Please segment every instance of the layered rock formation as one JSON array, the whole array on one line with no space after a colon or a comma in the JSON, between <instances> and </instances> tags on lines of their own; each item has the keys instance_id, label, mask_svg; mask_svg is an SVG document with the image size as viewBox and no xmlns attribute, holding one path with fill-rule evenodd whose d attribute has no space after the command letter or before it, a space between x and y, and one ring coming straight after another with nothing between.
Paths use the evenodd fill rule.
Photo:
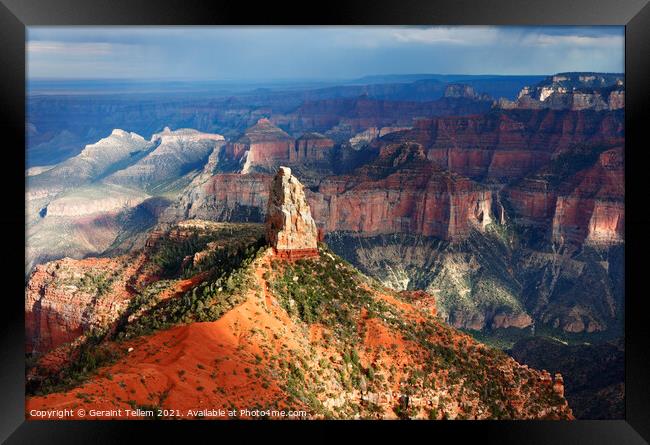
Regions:
<instances>
[{"instance_id":1,"label":"layered rock formation","mask_svg":"<svg viewBox=\"0 0 650 445\"><path fill-rule=\"evenodd\" d=\"M37 175L30 176L27 182L27 199L41 198L45 196L52 196L62 191L85 184L101 178L118 168L140 158L153 148L155 144L134 133L130 133L120 129L114 129L110 135L93 144L88 145L77 155Z\"/></svg>"},{"instance_id":2,"label":"layered rock formation","mask_svg":"<svg viewBox=\"0 0 650 445\"><path fill-rule=\"evenodd\" d=\"M309 131L315 131L322 132L336 141L341 142L370 127L411 126L414 118L420 118L424 116L459 115L469 115L488 111L492 106L492 100L486 100L462 97L444 97L434 101L423 102L411 101L397 101L377 100L362 96L357 98L330 99L313 101L305 101L297 110L287 114L277 114L272 117L273 122L292 132Z\"/></svg>"},{"instance_id":3,"label":"layered rock formation","mask_svg":"<svg viewBox=\"0 0 650 445\"><path fill-rule=\"evenodd\" d=\"M378 158L372 163L357 170L352 175L334 176L323 179L318 186L305 193L318 227L325 232L338 231L350 231L373 235L383 233L405 232L450 239L460 239L473 228L483 228L492 221L491 207L492 193L471 180L443 170L427 159L422 147L417 144L396 144L384 148ZM253 174L217 174L185 196L183 203L174 207L169 217L195 217L217 219L231 218L238 221L263 221L268 199L267 187L271 179L269 175Z\"/></svg>"},{"instance_id":4,"label":"layered rock formation","mask_svg":"<svg viewBox=\"0 0 650 445\"><path fill-rule=\"evenodd\" d=\"M617 280L618 248L624 243L623 137L623 82L615 76L584 73L553 76L521 96L550 106L501 110L466 84L441 85L437 94L447 96L431 101L382 100L369 91L361 97L338 96L323 99L318 92L304 94L305 101L283 96L281 107L263 105L272 92L214 102L226 108L216 114L206 109L205 119L226 119L230 124L226 134L235 141L226 143L220 136L185 130L165 130L148 141L118 130L109 139L121 142L114 165L90 169L89 182L54 198L48 189L29 188L34 197L29 204L28 255L39 262L54 258L53 251L78 257L115 248L115 244L151 227L162 211L161 220L172 223L185 218L264 222L273 171L285 164L300 178L317 227L328 236L346 237L357 251L347 258L396 288L440 290L440 315L456 326L475 328L527 327L535 320L572 332L601 331L613 325L620 311ZM609 108L565 101L566 96L590 94L588 90L598 91ZM163 195L166 199L178 192L180 196L166 211L161 200L151 213L137 210ZM599 298L592 298L579 290L592 279ZM57 166L28 177L37 181L66 166ZM500 252L501 259L488 254L491 250ZM135 191L117 190L124 184ZM383 243L389 238L402 245ZM390 251L391 260L379 258Z\"/></svg>"},{"instance_id":5,"label":"layered rock formation","mask_svg":"<svg viewBox=\"0 0 650 445\"><path fill-rule=\"evenodd\" d=\"M560 155L548 166L505 189L504 193L515 212L514 216L520 224L550 228L552 242L561 243L609 245L622 242L624 238L624 157L622 146L606 150L599 150L595 148L575 148Z\"/></svg>"},{"instance_id":6,"label":"layered rock formation","mask_svg":"<svg viewBox=\"0 0 650 445\"><path fill-rule=\"evenodd\" d=\"M168 209L163 216L163 220L171 222L189 218L196 218L223 221L264 222L270 185L273 177L267 174L253 173L243 175L239 173L220 173L209 177L208 179L189 188L184 192L176 203Z\"/></svg>"},{"instance_id":7,"label":"layered rock formation","mask_svg":"<svg viewBox=\"0 0 650 445\"><path fill-rule=\"evenodd\" d=\"M239 225L197 220L179 222L170 226L163 224L156 227L147 238L143 248L134 250L131 254L105 258L88 258L77 260L66 258L37 265L29 276L25 294L26 353L41 355L68 343L74 342L89 333L110 332L126 312L133 297L143 298L143 289L152 283L161 282L154 287L159 291L167 290L166 298L173 296L201 280L203 270L212 266L211 261L215 255L238 243L250 243L260 239L263 232L259 225ZM162 278L171 275L181 275L183 270L189 270L188 279L167 281Z\"/></svg>"},{"instance_id":8,"label":"layered rock formation","mask_svg":"<svg viewBox=\"0 0 650 445\"><path fill-rule=\"evenodd\" d=\"M352 175L327 178L323 180L316 191L308 195L316 221L325 232L348 231L362 233L368 236L384 233L409 233L436 237L448 240L461 238L473 228L482 228L491 222L491 192L468 179L441 169L427 159L422 145L417 144L397 144L384 147L379 156L374 162L355 171Z\"/></svg>"},{"instance_id":9,"label":"layered rock formation","mask_svg":"<svg viewBox=\"0 0 650 445\"><path fill-rule=\"evenodd\" d=\"M243 135L234 142L228 143L221 155L225 171L239 171L243 173L264 172L269 173L275 170L280 164L293 165L305 164L314 166L327 165L330 161L334 142L320 133L312 132L307 132L295 139L278 127L272 124L269 119L262 118L254 125L246 130Z\"/></svg>"},{"instance_id":10,"label":"layered rock formation","mask_svg":"<svg viewBox=\"0 0 650 445\"><path fill-rule=\"evenodd\" d=\"M529 282L527 299L532 315L543 323L573 333L606 331L615 332L620 328L624 308L623 299L623 256L625 211L624 207L624 157L622 147L613 148L578 146L562 153L549 164L533 174L506 187L501 195L503 204L508 208L508 218L527 236L521 238L523 250L521 268L524 282Z\"/></svg>"},{"instance_id":11,"label":"layered rock formation","mask_svg":"<svg viewBox=\"0 0 650 445\"><path fill-rule=\"evenodd\" d=\"M291 169L284 167L280 167L271 185L266 216L266 233L267 239L277 256L293 259L318 256L317 246L318 236L317 229L306 200L302 184L291 173Z\"/></svg>"},{"instance_id":12,"label":"layered rock formation","mask_svg":"<svg viewBox=\"0 0 650 445\"><path fill-rule=\"evenodd\" d=\"M394 133L385 137L386 143L415 141L425 146L428 159L432 160L442 167L470 178L501 182L522 176L539 168L550 161L552 154L576 144L607 145L622 144L624 132L623 114L619 112L528 110L511 110L466 117L444 117L418 120L411 131Z\"/></svg>"},{"instance_id":13,"label":"layered rock formation","mask_svg":"<svg viewBox=\"0 0 650 445\"><path fill-rule=\"evenodd\" d=\"M142 203L151 196L145 193L135 189L127 188L117 185L108 184L100 188L95 186L80 187L52 200L43 210L41 217L46 218L58 217L75 218L89 215L116 212L127 209L133 208Z\"/></svg>"},{"instance_id":14,"label":"layered rock formation","mask_svg":"<svg viewBox=\"0 0 650 445\"><path fill-rule=\"evenodd\" d=\"M489 95L485 94L478 94L472 86L464 84L448 84L445 89L444 97L449 98L461 98L472 99L482 101L491 101L492 99Z\"/></svg>"},{"instance_id":15,"label":"layered rock formation","mask_svg":"<svg viewBox=\"0 0 650 445\"><path fill-rule=\"evenodd\" d=\"M558 244L611 246L622 243L624 219L622 181L623 162L616 149L604 150L594 158L562 158L563 153L575 153L577 143L590 147L622 139L622 122L618 112L515 111L463 118L444 118L421 121L415 128L387 134L360 153L374 154L375 160L347 175L311 179L306 195L318 228L329 234L348 233L363 239L384 235L407 234L468 245L468 239L474 231L479 233L495 222L501 225L511 222L535 229L534 239ZM604 299L594 302L599 309L589 309L577 293L567 300L551 281L540 283L535 292L512 284L543 270L553 278L558 257L542 251L507 251L503 260L487 261L482 247L471 246L476 252L443 249L409 254L409 260L388 261L365 269L400 288L446 288L440 314L457 327L526 327L535 319L572 332L604 330L618 313L608 277L603 282ZM162 218L170 222L191 217L225 221L264 221L272 176L265 174L222 173L225 148L214 147L203 170ZM297 145L303 149L297 170L301 174L313 157L330 150L330 143L319 135L307 134L286 153L290 158ZM565 279L577 284L606 272L590 268L590 260L562 258L574 265L565 269ZM484 186L452 171L459 170L477 179L497 182L525 177L505 188ZM585 168L568 172L539 169L538 165L581 165ZM282 132L267 122L262 122L270 141ZM444 162L426 158L445 152ZM472 157L462 160L466 154L479 155L480 163ZM472 278L470 287L465 280L486 273L485 278ZM540 157L530 163L530 154ZM354 264L364 265L357 256ZM499 302L483 305L482 300ZM555 307L545 311L544 304ZM425 144L412 143L412 138Z\"/></svg>"},{"instance_id":16,"label":"layered rock formation","mask_svg":"<svg viewBox=\"0 0 650 445\"><path fill-rule=\"evenodd\" d=\"M319 133L305 133L296 140L294 150L290 151L289 161L293 163L296 162L301 162L308 163L328 161L335 143L332 140Z\"/></svg>"},{"instance_id":17,"label":"layered rock formation","mask_svg":"<svg viewBox=\"0 0 650 445\"><path fill-rule=\"evenodd\" d=\"M438 316L454 327L475 330L505 328L509 327L524 328L533 324L532 311L523 304L525 300L513 254L504 244L494 237L491 229L484 233L474 230L459 243L444 242L437 238L404 233L379 235L370 237L358 233L334 232L327 235L325 240L329 246L363 271L377 278L393 289L423 289L435 296Z\"/></svg>"},{"instance_id":18,"label":"layered rock formation","mask_svg":"<svg viewBox=\"0 0 650 445\"><path fill-rule=\"evenodd\" d=\"M353 149L358 150L366 146L376 139L385 136L385 135L399 131L403 131L411 129L411 127L383 127L379 128L375 127L371 127L357 134L353 137L349 139L349 143Z\"/></svg>"},{"instance_id":19,"label":"layered rock formation","mask_svg":"<svg viewBox=\"0 0 650 445\"><path fill-rule=\"evenodd\" d=\"M225 143L222 135L204 133L190 129L171 130L166 127L162 132L154 134L150 141L134 133L116 130L107 138L88 146L78 155L40 174L29 177L26 211L28 219L27 230L28 243L27 273L33 263L70 256L77 258L102 252L129 234L137 235L155 224L160 204L172 197L190 183L200 168L208 168L210 157ZM157 203L154 210L151 205Z\"/></svg>"},{"instance_id":20,"label":"layered rock formation","mask_svg":"<svg viewBox=\"0 0 650 445\"><path fill-rule=\"evenodd\" d=\"M516 101L500 100L499 107L506 109L542 109L546 108L560 110L594 110L598 111L605 110L612 111L624 108L624 75L589 73L561 73L547 78L536 85L524 87L520 92Z\"/></svg>"},{"instance_id":21,"label":"layered rock formation","mask_svg":"<svg viewBox=\"0 0 650 445\"><path fill-rule=\"evenodd\" d=\"M216 147L225 144L223 135L203 133L192 129L181 129L173 131L167 127L161 132L153 135L151 141L157 147L141 159L130 165L113 173L104 180L108 183L130 186L146 190L151 190L158 186L165 185L181 178L186 174L204 165L208 157Z\"/></svg>"},{"instance_id":22,"label":"layered rock formation","mask_svg":"<svg viewBox=\"0 0 650 445\"><path fill-rule=\"evenodd\" d=\"M274 125L267 118L263 118L258 120L256 124L246 130L244 134L234 142L228 143L225 148L224 155L228 160L237 162L243 165L242 172L246 173L256 166L271 169L279 162L284 162L288 161L295 146L295 141L290 135Z\"/></svg>"},{"instance_id":23,"label":"layered rock formation","mask_svg":"<svg viewBox=\"0 0 650 445\"><path fill-rule=\"evenodd\" d=\"M78 260L64 259L36 266L30 277L26 290L25 305L26 351L30 353L43 353L76 339L83 334L94 329L103 329L113 322L127 306L132 294L127 286L127 281L142 262L143 258L128 259L119 257L112 259L92 259Z\"/></svg>"}]
</instances>

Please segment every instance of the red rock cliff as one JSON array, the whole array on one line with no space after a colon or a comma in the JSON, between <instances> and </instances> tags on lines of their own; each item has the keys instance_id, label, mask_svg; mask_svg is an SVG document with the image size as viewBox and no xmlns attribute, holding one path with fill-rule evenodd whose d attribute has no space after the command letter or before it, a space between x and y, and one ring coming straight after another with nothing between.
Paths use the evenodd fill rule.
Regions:
<instances>
[{"instance_id":1,"label":"red rock cliff","mask_svg":"<svg viewBox=\"0 0 650 445\"><path fill-rule=\"evenodd\" d=\"M307 133L304 134L296 140L294 149L290 152L289 161L294 162L303 162L326 161L334 145L333 141L319 133Z\"/></svg>"},{"instance_id":2,"label":"red rock cliff","mask_svg":"<svg viewBox=\"0 0 650 445\"><path fill-rule=\"evenodd\" d=\"M545 168L538 174L529 177L506 189L505 193L517 216L524 224L550 227L552 239L557 242L608 244L622 242L624 237L624 157L622 146L604 151L598 155L596 162L577 172L572 173L559 184L549 182L554 178Z\"/></svg>"},{"instance_id":3,"label":"red rock cliff","mask_svg":"<svg viewBox=\"0 0 650 445\"><path fill-rule=\"evenodd\" d=\"M261 166L272 165L276 162L280 162L289 160L291 151L294 149L294 139L289 135L279 128L275 126L266 118L261 118L256 124L245 131L244 135L234 142L226 144L225 155L230 159L239 160L246 156L246 166L263 165Z\"/></svg>"},{"instance_id":4,"label":"red rock cliff","mask_svg":"<svg viewBox=\"0 0 650 445\"><path fill-rule=\"evenodd\" d=\"M452 171L471 178L505 181L525 175L548 163L554 153L576 144L596 144L611 145L623 142L624 132L623 113L617 112L534 110L503 110L481 115L458 117L443 117L419 120L411 131L395 133L397 141L416 141L426 148L427 158Z\"/></svg>"},{"instance_id":5,"label":"red rock cliff","mask_svg":"<svg viewBox=\"0 0 650 445\"><path fill-rule=\"evenodd\" d=\"M405 232L439 237L443 239L455 239L466 235L471 227L481 227L492 221L490 212L492 193L471 180L450 172L445 172L430 161L426 160L423 148L417 144L399 144L385 147L376 161L355 171L353 175L327 177L321 182L319 186L305 193L318 227L325 231L352 231L373 234ZM214 176L192 195L196 198L188 205L189 211L184 217L205 217L210 214L213 219L260 220L268 199L268 186L271 180L269 175L218 174Z\"/></svg>"},{"instance_id":6,"label":"red rock cliff","mask_svg":"<svg viewBox=\"0 0 650 445\"><path fill-rule=\"evenodd\" d=\"M325 231L354 231L372 235L386 233L404 232L438 237L444 239L454 239L465 236L472 227L482 227L491 221L491 192L468 179L442 170L430 161L426 160L423 148L418 144L403 144L384 147L378 159L370 165L358 169L354 175L328 178L321 183L317 192L309 197L316 220Z\"/></svg>"},{"instance_id":7,"label":"red rock cliff","mask_svg":"<svg viewBox=\"0 0 650 445\"><path fill-rule=\"evenodd\" d=\"M118 317L128 304L131 295L126 281L140 265L141 258L135 261L128 261L123 257L115 258L95 258L80 260L64 259L36 266L31 274L26 290L25 306L26 346L27 352L46 352L64 343L72 341L92 328L105 328Z\"/></svg>"}]
</instances>

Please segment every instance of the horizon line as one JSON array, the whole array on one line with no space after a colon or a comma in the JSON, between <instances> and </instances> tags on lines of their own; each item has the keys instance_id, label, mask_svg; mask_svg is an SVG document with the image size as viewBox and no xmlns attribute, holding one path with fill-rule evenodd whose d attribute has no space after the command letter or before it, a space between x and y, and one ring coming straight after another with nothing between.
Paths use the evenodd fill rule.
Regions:
<instances>
[{"instance_id":1,"label":"horizon line","mask_svg":"<svg viewBox=\"0 0 650 445\"><path fill-rule=\"evenodd\" d=\"M395 77L418 76L476 76L499 77L517 77L550 76L561 74L576 73L591 73L615 75L624 75L624 72L606 71L593 71L582 70L578 71L564 71L545 73L511 74L475 73L462 73L458 72L450 73L411 73L397 74L393 73L385 74L369 74L357 77L330 77L326 78L310 77L289 77L267 78L245 78L241 79L233 78L193 78L157 77L150 78L144 77L77 77L32 77L26 76L26 81L50 81L54 82L71 81L110 81L133 82L238 82L246 83L255 82L278 82L301 81L315 82L332 81L356 81L374 77Z\"/></svg>"}]
</instances>

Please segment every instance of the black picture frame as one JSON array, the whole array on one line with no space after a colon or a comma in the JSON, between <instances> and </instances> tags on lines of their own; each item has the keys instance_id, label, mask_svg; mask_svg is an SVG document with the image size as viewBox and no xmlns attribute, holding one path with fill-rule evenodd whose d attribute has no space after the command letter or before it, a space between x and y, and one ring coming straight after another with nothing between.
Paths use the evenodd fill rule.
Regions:
<instances>
[{"instance_id":1,"label":"black picture frame","mask_svg":"<svg viewBox=\"0 0 650 445\"><path fill-rule=\"evenodd\" d=\"M493 439L501 443L527 443L643 444L650 440L650 363L647 344L649 325L644 309L646 265L643 259L649 250L650 207L646 202L646 152L650 150L646 133L650 103L650 5L647 0L546 0L434 1L414 0L361 2L340 0L283 7L274 1L263 4L177 0L0 0L0 114L4 167L0 176L4 202L12 205L0 212L0 225L3 236L3 291L0 343L0 439L9 443L113 443L119 440L142 438L151 439L150 432L162 432L169 440L178 434L186 441L189 434L206 433L216 441L225 439L225 433L236 433L239 441L249 433L280 433L288 440L333 439L358 432L368 435L365 440L395 435L398 440L452 440L462 442L469 437L482 441ZM610 421L537 421L399 422L180 422L24 421L24 300L24 264L17 258L24 249L25 159L21 148L25 143L25 30L28 25L227 25L255 24L372 25L625 25L626 125L626 312L625 324L626 378L626 420Z\"/></svg>"}]
</instances>

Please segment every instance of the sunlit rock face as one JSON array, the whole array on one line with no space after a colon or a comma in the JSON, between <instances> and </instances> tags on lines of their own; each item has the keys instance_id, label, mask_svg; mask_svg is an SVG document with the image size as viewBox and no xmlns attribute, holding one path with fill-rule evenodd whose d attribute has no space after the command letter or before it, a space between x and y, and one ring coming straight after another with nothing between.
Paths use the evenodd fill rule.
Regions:
<instances>
[{"instance_id":1,"label":"sunlit rock face","mask_svg":"<svg viewBox=\"0 0 650 445\"><path fill-rule=\"evenodd\" d=\"M449 116L416 120L412 130L395 133L384 138L382 143L389 144L400 142L417 142L424 147L427 159L432 160L442 168L480 182L508 182L532 172L549 163L555 154L576 145L595 145L612 146L623 143L624 133L624 117L622 112L567 111L545 110L501 110L488 114L472 116Z\"/></svg>"},{"instance_id":2,"label":"sunlit rock face","mask_svg":"<svg viewBox=\"0 0 650 445\"><path fill-rule=\"evenodd\" d=\"M375 162L358 169L353 175L332 177L323 179L317 191L308 193L308 197L315 219L326 234L335 231L357 232L372 235L387 233L415 233L447 240L463 239L473 228L482 228L491 221L491 192L469 179L443 170L427 159L423 147L418 144L395 144L384 147Z\"/></svg>"},{"instance_id":3,"label":"sunlit rock face","mask_svg":"<svg viewBox=\"0 0 650 445\"><path fill-rule=\"evenodd\" d=\"M269 196L266 224L267 239L278 255L287 257L291 259L318 256L317 246L318 234L316 226L305 197L303 186L287 167L280 167L271 185Z\"/></svg>"},{"instance_id":4,"label":"sunlit rock face","mask_svg":"<svg viewBox=\"0 0 650 445\"><path fill-rule=\"evenodd\" d=\"M258 120L256 124L248 128L241 137L234 142L227 144L224 154L225 158L232 162L235 161L243 165L242 173L246 173L260 169L271 169L280 162L285 162L289 161L291 154L295 147L295 142L293 138L281 129L272 124L268 119L263 118Z\"/></svg>"},{"instance_id":5,"label":"sunlit rock face","mask_svg":"<svg viewBox=\"0 0 650 445\"><path fill-rule=\"evenodd\" d=\"M609 111L618 110L624 108L624 79L622 75L612 74L586 73L564 73L560 75L550 76L536 85L524 87L520 92L515 102L505 101L498 102L499 107L509 109L515 108L524 109L582 110Z\"/></svg>"},{"instance_id":6,"label":"sunlit rock face","mask_svg":"<svg viewBox=\"0 0 650 445\"><path fill-rule=\"evenodd\" d=\"M506 188L504 194L515 211L518 222L528 226L549 227L552 241L557 243L590 244L605 246L624 242L624 154L621 146L600 152L595 158L593 164L581 169L575 161L573 167L578 171L569 171L561 176L551 174L554 167L549 167ZM556 165L563 161L557 160Z\"/></svg>"},{"instance_id":7,"label":"sunlit rock face","mask_svg":"<svg viewBox=\"0 0 650 445\"><path fill-rule=\"evenodd\" d=\"M76 339L83 334L93 329L102 329L111 324L128 305L131 294L127 285L128 279L141 266L142 257L89 258L78 260L67 258L36 266L30 275L25 292L25 315L26 353L44 353Z\"/></svg>"}]
</instances>

